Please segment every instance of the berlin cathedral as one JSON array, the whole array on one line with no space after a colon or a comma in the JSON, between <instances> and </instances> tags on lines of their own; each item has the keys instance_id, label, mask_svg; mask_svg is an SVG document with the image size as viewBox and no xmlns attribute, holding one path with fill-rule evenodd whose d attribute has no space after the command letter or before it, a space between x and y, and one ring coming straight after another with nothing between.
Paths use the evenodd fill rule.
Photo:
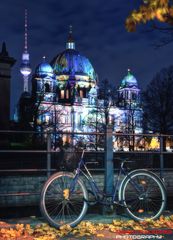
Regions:
<instances>
[{"instance_id":1,"label":"berlin cathedral","mask_svg":"<svg viewBox=\"0 0 173 240\"><path fill-rule=\"evenodd\" d=\"M81 133L103 132L106 126L110 125L115 133L131 134L142 133L143 111L141 105L140 89L137 81L129 69L126 75L120 83L118 87L108 85L105 80L105 85L101 87L97 74L88 58L81 54L76 48L71 25L66 43L66 48L55 56L49 64L44 56L42 62L36 67L31 76L30 58L28 50L28 34L27 11L25 9L25 15L24 50L22 56L22 63L20 67L20 71L23 77L24 87L18 102L14 116L14 120L19 127L23 130L32 130L44 133L50 131L55 133L60 132L67 132L62 137L63 142L70 142L72 134L78 136L85 138ZM1 97L4 101L1 101L0 108L0 112L3 116L1 124L1 129L10 129L10 87L11 69L16 60L9 55L4 42L0 54L0 79L1 85L5 86L6 91L1 91ZM31 91L29 91L29 81L31 81ZM6 105L3 103L5 100ZM56 141L56 137L53 139Z\"/></svg>"},{"instance_id":2,"label":"berlin cathedral","mask_svg":"<svg viewBox=\"0 0 173 240\"><path fill-rule=\"evenodd\" d=\"M106 124L112 124L114 132L127 133L142 133L142 114L143 112L141 107L140 92L136 78L132 74L130 70L128 70L127 74L120 83L119 87L112 93L116 96L116 101L112 99L112 94L109 96L100 96L100 91L98 80L98 76L88 58L82 55L76 48L72 32L72 27L70 27L69 34L66 44L66 49L54 57L50 63L47 62L45 56L40 64L38 64L32 77L32 89L31 94L28 89L26 80L31 71L29 65L29 55L26 48L23 59L20 71L24 76L24 91L21 95L18 106L18 121L32 126L36 131L61 131L78 133L103 131L102 130ZM67 142L70 141L68 134L63 141Z\"/></svg>"}]
</instances>

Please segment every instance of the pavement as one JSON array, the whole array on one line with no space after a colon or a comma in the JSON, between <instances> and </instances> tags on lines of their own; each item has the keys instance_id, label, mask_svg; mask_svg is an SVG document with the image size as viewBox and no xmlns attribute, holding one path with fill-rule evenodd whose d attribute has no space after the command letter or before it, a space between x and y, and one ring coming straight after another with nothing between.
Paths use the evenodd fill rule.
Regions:
<instances>
[{"instance_id":1,"label":"pavement","mask_svg":"<svg viewBox=\"0 0 173 240\"><path fill-rule=\"evenodd\" d=\"M131 219L126 216L121 216L114 214L108 214L104 215L98 214L88 214L84 217L83 221L89 221L93 223L97 223L110 224L112 223L112 221L117 219L120 220L127 220ZM14 218L6 219L4 218L0 220L6 222L8 223L11 224L29 224L33 227L34 227L39 224L48 223L42 217L32 216L28 216L30 217Z\"/></svg>"},{"instance_id":2,"label":"pavement","mask_svg":"<svg viewBox=\"0 0 173 240\"><path fill-rule=\"evenodd\" d=\"M129 235L123 233L118 236L116 233L112 233L109 231L104 230L98 233L104 234L104 237L90 236L92 237L81 237L67 236L59 239L68 240L79 239L84 240L95 239L99 240L108 239L113 239L120 240L124 239L128 240L137 239L146 239L144 240L151 239L152 239L173 240L173 229L168 231L172 232L171 234L150 234L144 235L139 233L135 234L134 231L129 239ZM118 215L114 213L110 214L102 214L94 213L96 214L88 213L83 220L85 221L89 221L93 223L96 223L111 224L113 220L131 220L127 216L122 214ZM46 222L42 217L38 216L28 216L30 217L5 218L1 218L0 221L4 221L10 224L29 224L33 227L39 224L46 223ZM167 211L165 211L163 215L168 216L173 214L173 212Z\"/></svg>"}]
</instances>

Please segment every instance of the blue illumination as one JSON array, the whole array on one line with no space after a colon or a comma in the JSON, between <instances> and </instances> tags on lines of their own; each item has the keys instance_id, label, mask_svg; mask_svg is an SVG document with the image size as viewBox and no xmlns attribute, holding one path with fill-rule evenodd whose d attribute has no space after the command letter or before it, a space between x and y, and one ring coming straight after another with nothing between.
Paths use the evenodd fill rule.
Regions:
<instances>
[{"instance_id":1,"label":"blue illumination","mask_svg":"<svg viewBox=\"0 0 173 240\"><path fill-rule=\"evenodd\" d=\"M57 56L52 62L52 66L54 71L56 75L60 75L87 76L92 80L96 80L96 75L94 70L89 60L85 57L79 54L79 52L73 49L66 49L66 50Z\"/></svg>"},{"instance_id":2,"label":"blue illumination","mask_svg":"<svg viewBox=\"0 0 173 240\"><path fill-rule=\"evenodd\" d=\"M89 92L89 96L91 96L96 97L97 95L97 88L96 87L92 87Z\"/></svg>"},{"instance_id":3,"label":"blue illumination","mask_svg":"<svg viewBox=\"0 0 173 240\"><path fill-rule=\"evenodd\" d=\"M131 74L129 70L128 69L128 73L127 76L125 76L121 83L120 89L121 88L130 87L134 87L133 86L137 87L138 85L136 78Z\"/></svg>"},{"instance_id":4,"label":"blue illumination","mask_svg":"<svg viewBox=\"0 0 173 240\"><path fill-rule=\"evenodd\" d=\"M35 73L37 73L35 74L41 77L45 77L47 76L52 77L53 75L53 70L50 64L49 64L45 62L42 63L37 66Z\"/></svg>"}]
</instances>

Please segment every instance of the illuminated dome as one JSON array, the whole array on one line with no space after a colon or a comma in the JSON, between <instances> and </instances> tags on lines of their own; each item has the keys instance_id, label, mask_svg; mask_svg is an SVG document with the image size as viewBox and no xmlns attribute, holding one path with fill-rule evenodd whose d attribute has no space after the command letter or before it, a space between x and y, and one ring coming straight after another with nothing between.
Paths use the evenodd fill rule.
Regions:
<instances>
[{"instance_id":1,"label":"illuminated dome","mask_svg":"<svg viewBox=\"0 0 173 240\"><path fill-rule=\"evenodd\" d=\"M77 79L81 77L86 77L86 80L96 80L96 75L94 70L89 60L85 57L79 54L79 52L73 49L66 49L66 50L53 59L52 64L54 72L57 76L57 77L63 75L69 75L76 76L76 80Z\"/></svg>"},{"instance_id":2,"label":"illuminated dome","mask_svg":"<svg viewBox=\"0 0 173 240\"><path fill-rule=\"evenodd\" d=\"M45 61L45 57L43 57L43 62L36 67L36 69L35 74L39 77L45 77L49 76L47 77L52 77L53 75L53 70L50 64L46 62Z\"/></svg>"},{"instance_id":3,"label":"illuminated dome","mask_svg":"<svg viewBox=\"0 0 173 240\"><path fill-rule=\"evenodd\" d=\"M121 84L120 88L133 87L137 87L138 85L136 78L131 74L130 69L128 69L128 73L124 78L121 83Z\"/></svg>"},{"instance_id":4,"label":"illuminated dome","mask_svg":"<svg viewBox=\"0 0 173 240\"><path fill-rule=\"evenodd\" d=\"M87 83L91 82L95 83L96 79L96 74L90 62L86 57L82 55L77 51L75 49L75 43L72 36L72 28L70 28L70 30L68 40L66 44L66 50L59 54L52 60L51 64L55 75L57 80L64 80L73 79L80 84L82 82L87 84L85 85L89 85Z\"/></svg>"}]
</instances>

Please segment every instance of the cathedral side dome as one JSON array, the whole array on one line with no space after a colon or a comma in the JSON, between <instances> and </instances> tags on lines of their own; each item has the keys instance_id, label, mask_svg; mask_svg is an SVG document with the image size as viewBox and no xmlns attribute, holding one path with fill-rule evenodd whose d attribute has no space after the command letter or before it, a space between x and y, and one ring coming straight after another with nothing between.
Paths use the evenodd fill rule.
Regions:
<instances>
[{"instance_id":1,"label":"cathedral side dome","mask_svg":"<svg viewBox=\"0 0 173 240\"><path fill-rule=\"evenodd\" d=\"M36 76L41 77L53 77L54 73L53 75L53 70L50 64L45 61L45 57L43 57L43 62L39 64L36 68L35 72Z\"/></svg>"},{"instance_id":2,"label":"cathedral side dome","mask_svg":"<svg viewBox=\"0 0 173 240\"><path fill-rule=\"evenodd\" d=\"M128 88L134 87L138 87L137 79L131 74L130 69L128 69L128 73L124 78L121 83L120 88L125 88L128 87L126 88L130 87Z\"/></svg>"}]
</instances>

